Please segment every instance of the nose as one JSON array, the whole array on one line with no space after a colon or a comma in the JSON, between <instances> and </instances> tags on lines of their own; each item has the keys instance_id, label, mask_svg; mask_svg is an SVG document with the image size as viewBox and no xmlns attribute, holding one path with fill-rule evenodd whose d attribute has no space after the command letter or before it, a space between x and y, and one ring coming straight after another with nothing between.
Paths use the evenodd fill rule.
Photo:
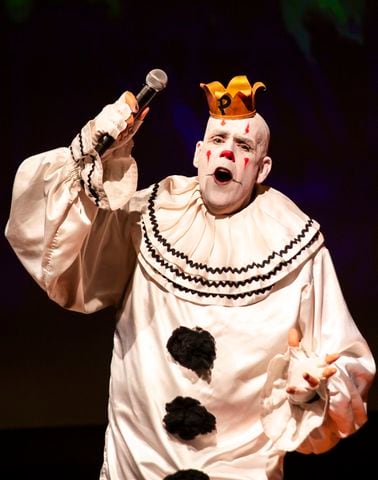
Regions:
<instances>
[{"instance_id":1,"label":"nose","mask_svg":"<svg viewBox=\"0 0 378 480\"><path fill-rule=\"evenodd\" d=\"M231 161L235 162L235 159L233 151L229 150L225 150L221 152L220 157L224 157Z\"/></svg>"}]
</instances>

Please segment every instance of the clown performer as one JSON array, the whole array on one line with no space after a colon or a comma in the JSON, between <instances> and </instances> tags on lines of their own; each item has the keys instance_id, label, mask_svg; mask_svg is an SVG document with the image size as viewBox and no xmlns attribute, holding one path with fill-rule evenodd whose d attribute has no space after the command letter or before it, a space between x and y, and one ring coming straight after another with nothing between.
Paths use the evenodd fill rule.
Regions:
<instances>
[{"instance_id":1,"label":"clown performer","mask_svg":"<svg viewBox=\"0 0 378 480\"><path fill-rule=\"evenodd\" d=\"M264 184L273 163L268 155L269 127L255 109L255 92L265 86L259 81L252 86L245 75L233 77L226 88L218 81L202 85L210 111L204 138L196 144L194 159L198 177L170 176L147 188L137 191L137 164L132 156L133 136L145 119L149 107L141 109L139 119L133 119L138 109L136 97L128 91L86 124L69 146L34 155L21 163L15 178L10 216L5 235L25 268L53 301L67 309L90 314L111 305L117 308L109 391L108 416L101 480L282 480L284 454L289 451L322 453L332 448L339 440L353 433L367 421L367 394L376 370L368 345L350 315L318 223L304 213L286 196ZM98 144L106 133L117 140L100 156Z\"/></svg>"}]
</instances>

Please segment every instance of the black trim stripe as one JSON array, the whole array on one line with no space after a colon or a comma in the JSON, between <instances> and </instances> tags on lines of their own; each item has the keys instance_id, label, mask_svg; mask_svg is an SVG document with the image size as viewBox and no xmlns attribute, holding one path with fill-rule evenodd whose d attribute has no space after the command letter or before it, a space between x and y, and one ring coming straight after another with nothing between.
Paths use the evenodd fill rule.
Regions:
<instances>
[{"instance_id":1,"label":"black trim stripe","mask_svg":"<svg viewBox=\"0 0 378 480\"><path fill-rule=\"evenodd\" d=\"M79 141L80 149L82 157L86 156L85 155L84 152L83 143L82 134L80 130L79 135Z\"/></svg>"},{"instance_id":2,"label":"black trim stripe","mask_svg":"<svg viewBox=\"0 0 378 480\"><path fill-rule=\"evenodd\" d=\"M94 198L96 206L99 206L100 199L98 193L92 184L92 178L91 178L95 168L95 165L96 157L92 155L89 157L91 157L92 163L90 171L88 175L88 179L87 181L89 193L90 192Z\"/></svg>"},{"instance_id":3,"label":"black trim stripe","mask_svg":"<svg viewBox=\"0 0 378 480\"><path fill-rule=\"evenodd\" d=\"M282 249L278 252L274 251L265 259L260 263L253 262L240 268L227 266L223 267L212 267L202 263L194 262L185 254L177 250L161 235L158 224L155 211L155 201L157 196L157 192L159 187L159 183L156 183L153 188L152 192L148 201L148 213L152 228L153 233L158 242L162 244L172 256L183 259L192 269L204 270L209 273L214 274L230 273L235 274L247 273L251 269L266 267L277 256L282 258L287 253L297 244L299 244L314 223L313 219L309 219L301 232ZM317 232L314 237L318 236L319 232ZM308 244L303 248L307 248Z\"/></svg>"},{"instance_id":4,"label":"black trim stripe","mask_svg":"<svg viewBox=\"0 0 378 480\"><path fill-rule=\"evenodd\" d=\"M143 222L143 234L146 247L151 257L165 269L186 281L192 282L198 284L198 283L205 287L232 287L237 288L242 287L253 282L261 281L265 281L270 279L285 267L293 262L304 250L308 248L318 239L320 232L319 232L298 252L290 259L282 262L276 266L267 274L253 276L247 279L238 281L230 280L223 280L217 281L213 280L209 280L183 272L162 258L153 246L148 236Z\"/></svg>"},{"instance_id":5,"label":"black trim stripe","mask_svg":"<svg viewBox=\"0 0 378 480\"><path fill-rule=\"evenodd\" d=\"M73 149L72 147L72 143L69 147L70 153L73 160L77 163L79 160L74 157Z\"/></svg>"},{"instance_id":6,"label":"black trim stripe","mask_svg":"<svg viewBox=\"0 0 378 480\"><path fill-rule=\"evenodd\" d=\"M273 285L263 288L246 292L234 294L230 294L210 292L205 292L194 290L176 283L165 276L159 272L158 272L166 281L173 285L173 287L183 292L188 293L202 297L225 298L234 300L247 297L251 297L253 295L259 295L264 294L272 289Z\"/></svg>"}]
</instances>

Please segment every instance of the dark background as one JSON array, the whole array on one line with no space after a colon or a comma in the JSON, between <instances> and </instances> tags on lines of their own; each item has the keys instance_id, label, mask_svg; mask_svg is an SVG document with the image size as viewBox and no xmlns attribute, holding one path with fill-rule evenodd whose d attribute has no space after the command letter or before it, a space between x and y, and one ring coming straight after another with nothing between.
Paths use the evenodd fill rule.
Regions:
<instances>
[{"instance_id":1,"label":"dark background","mask_svg":"<svg viewBox=\"0 0 378 480\"><path fill-rule=\"evenodd\" d=\"M218 80L225 84L235 75L246 74L251 82L263 81L268 90L257 93L257 108L270 125L272 138L270 151L274 164L268 183L292 198L301 208L320 223L334 261L344 295L355 320L377 358L378 334L376 317L377 285L377 92L378 80L376 2L359 0L223 1L157 2L105 1L64 1L3 0L0 36L2 75L0 130L2 151L1 228L3 232L9 213L12 183L17 167L25 157L60 146L68 146L80 128L126 89L138 92L149 70L162 67L169 77L168 87L155 99L147 121L137 135L134 153L140 168L140 189L170 174L195 175L192 159L196 140L201 139L207 119L207 103L198 83ZM52 478L96 478L102 453L114 319L112 308L89 316L63 310L51 302L22 268L4 237L0 238L2 271L0 357L0 428L2 464L30 471L34 468ZM304 466L310 479L332 464L337 471L332 478L354 478L356 451L364 456L364 464L373 460L372 433L378 410L378 391L375 383L370 394L368 426L313 464L312 457L289 455L287 470L292 478ZM52 477L43 468L49 465L58 469ZM8 478L19 478L14 471Z\"/></svg>"}]
</instances>

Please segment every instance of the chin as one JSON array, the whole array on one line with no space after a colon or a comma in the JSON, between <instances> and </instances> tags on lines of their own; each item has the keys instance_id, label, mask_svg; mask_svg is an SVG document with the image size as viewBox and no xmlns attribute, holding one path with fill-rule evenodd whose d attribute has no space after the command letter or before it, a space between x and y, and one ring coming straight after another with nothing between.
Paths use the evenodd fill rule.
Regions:
<instances>
[{"instance_id":1,"label":"chin","mask_svg":"<svg viewBox=\"0 0 378 480\"><path fill-rule=\"evenodd\" d=\"M204 201L207 209L211 214L216 215L229 215L235 213L243 208L238 205L233 205L227 204L225 205L217 203L216 204L209 202Z\"/></svg>"},{"instance_id":2,"label":"chin","mask_svg":"<svg viewBox=\"0 0 378 480\"><path fill-rule=\"evenodd\" d=\"M227 199L222 199L218 197L213 199L211 197L207 198L203 197L204 202L206 206L210 213L214 215L228 215L233 214L238 212L244 208L249 204L249 199L240 198L236 201L231 202Z\"/></svg>"},{"instance_id":3,"label":"chin","mask_svg":"<svg viewBox=\"0 0 378 480\"><path fill-rule=\"evenodd\" d=\"M208 211L212 214L216 216L221 215L228 215L232 213L232 212L227 209L215 208L207 207Z\"/></svg>"}]
</instances>

